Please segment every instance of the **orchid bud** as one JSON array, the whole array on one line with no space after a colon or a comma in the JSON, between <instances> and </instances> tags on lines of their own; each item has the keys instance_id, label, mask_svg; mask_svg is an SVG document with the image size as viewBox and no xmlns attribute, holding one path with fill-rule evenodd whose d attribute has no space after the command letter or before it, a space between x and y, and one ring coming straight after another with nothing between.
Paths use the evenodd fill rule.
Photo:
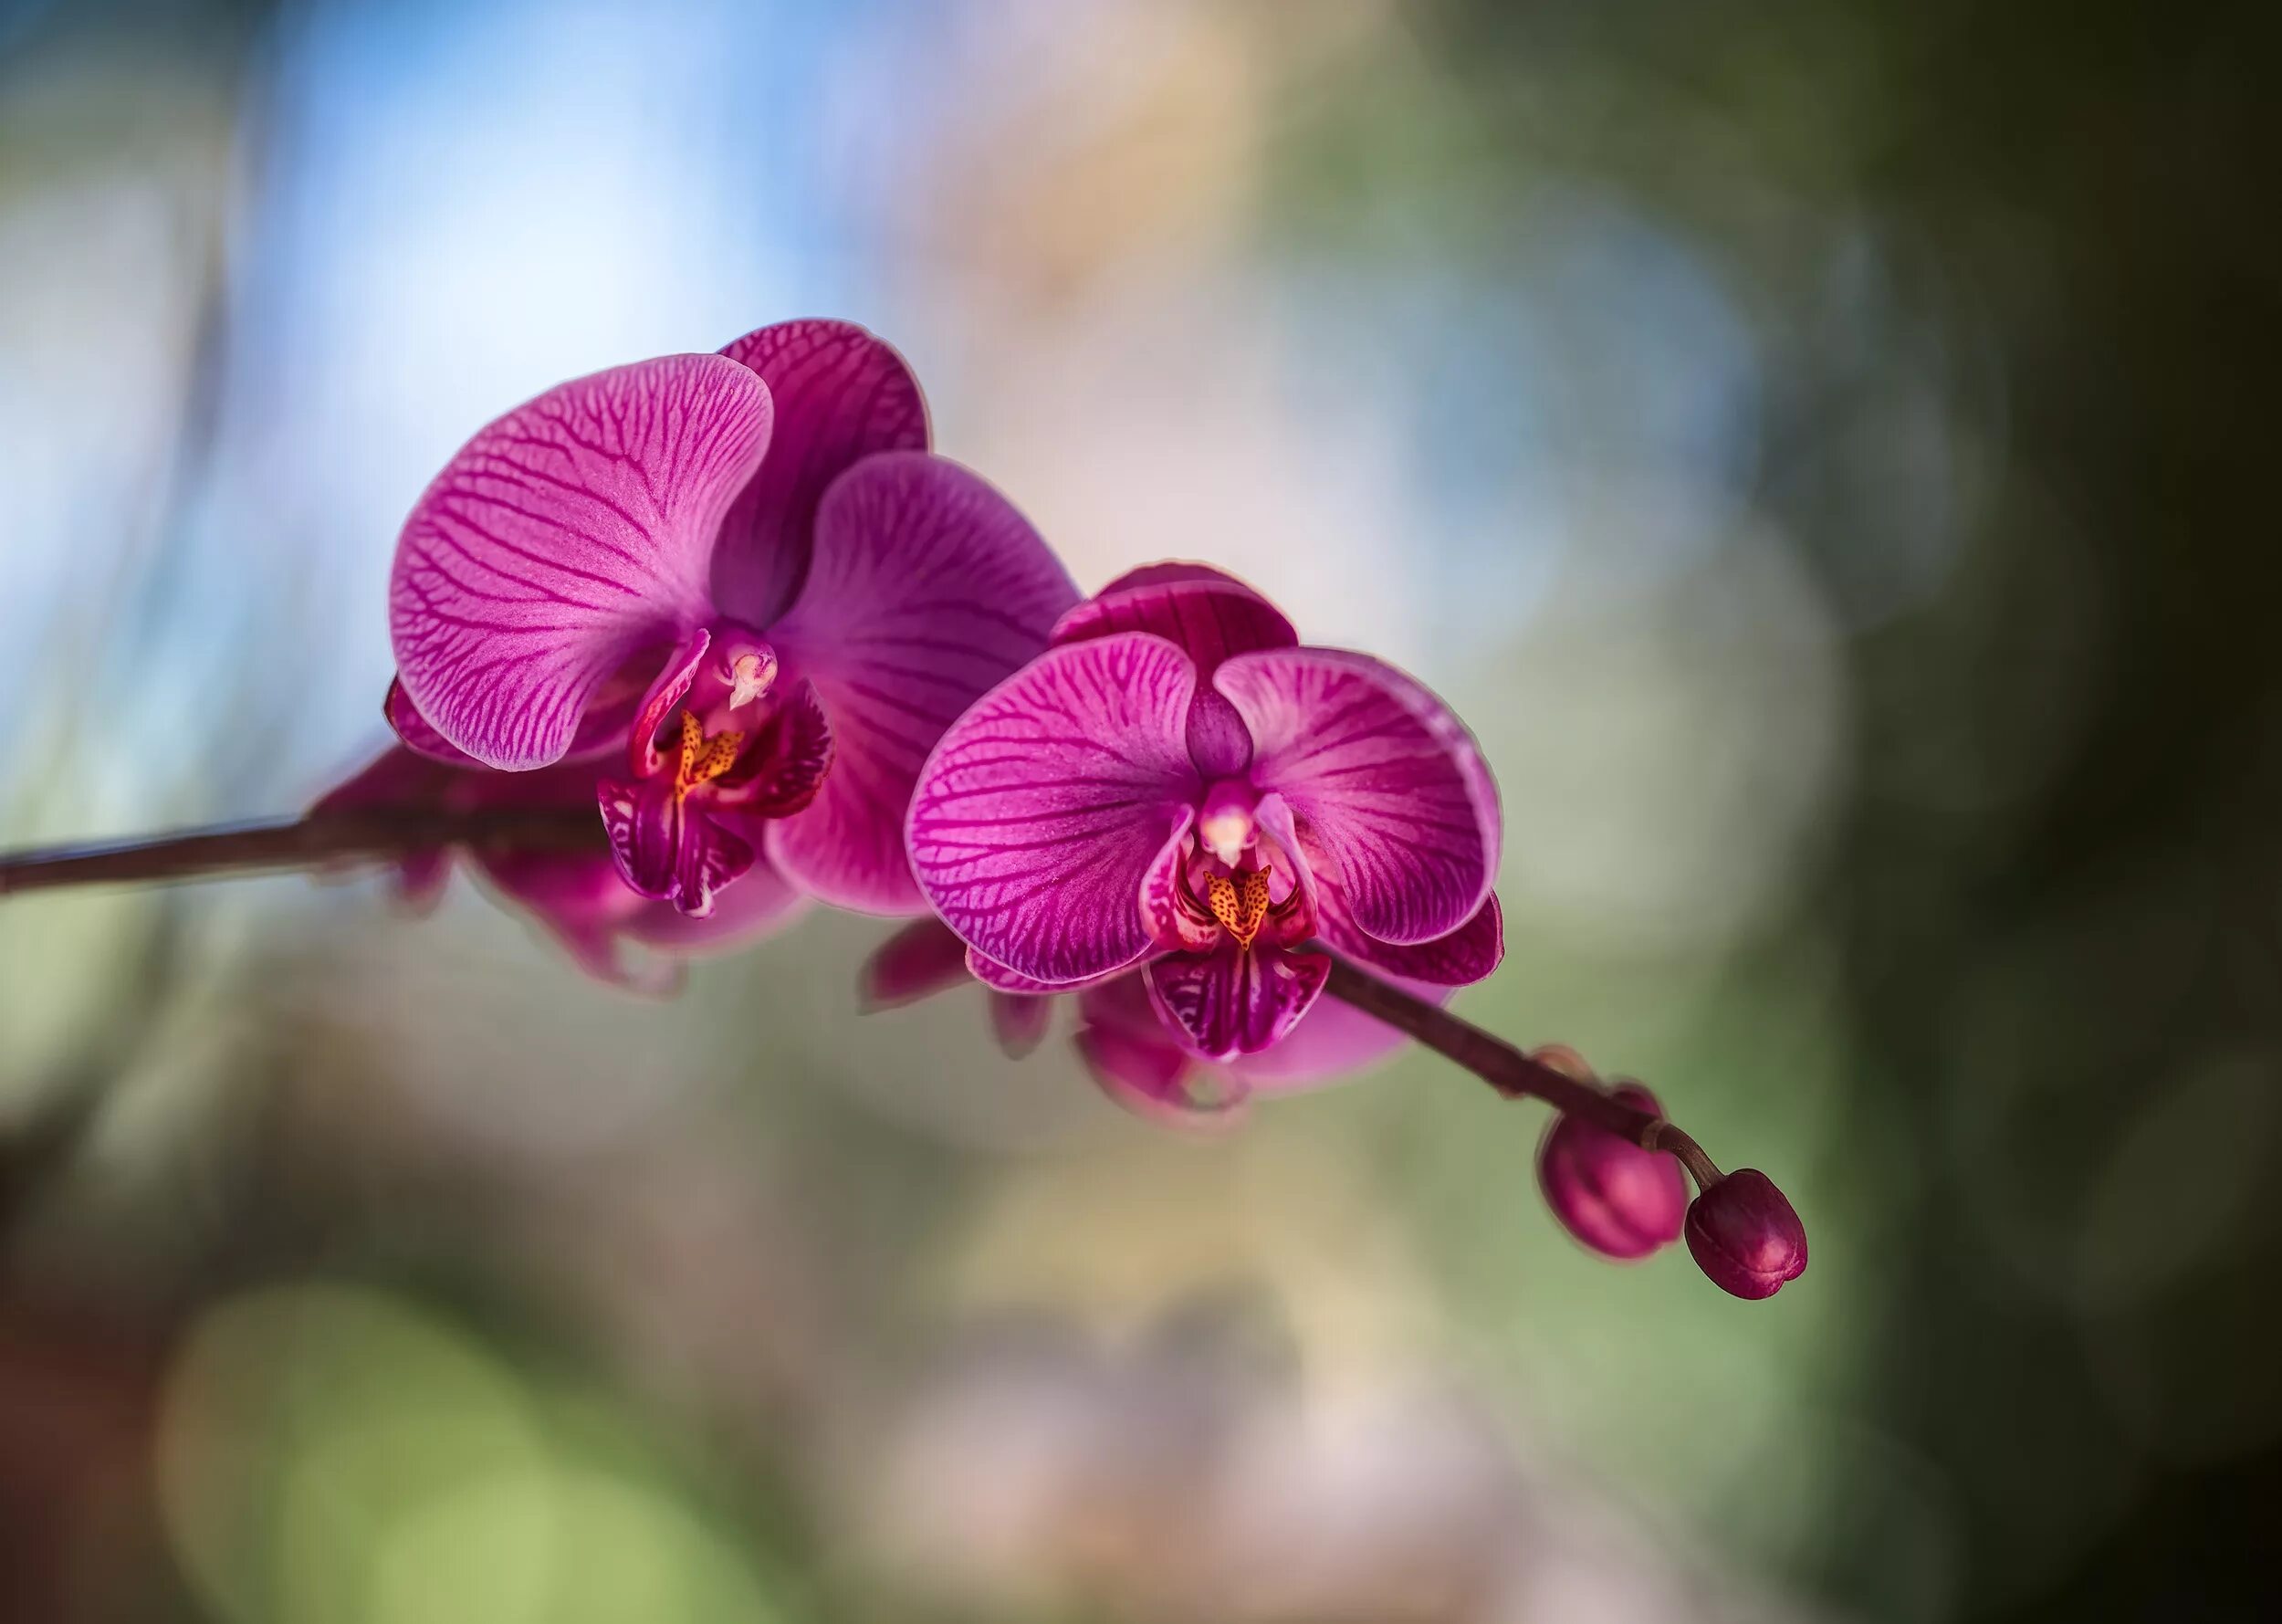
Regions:
<instances>
[{"instance_id":1,"label":"orchid bud","mask_svg":"<svg viewBox=\"0 0 2282 1624\"><path fill-rule=\"evenodd\" d=\"M1687 1211L1685 1231L1690 1250L1702 1273L1723 1290L1743 1299L1759 1300L1774 1294L1785 1283L1802 1273L1808 1261L1805 1228L1790 1203L1764 1174L1746 1168L1729 1174L1704 1189Z\"/></svg>"},{"instance_id":2,"label":"orchid bud","mask_svg":"<svg viewBox=\"0 0 2282 1624\"><path fill-rule=\"evenodd\" d=\"M1538 1162L1539 1183L1552 1211L1572 1236L1595 1252L1620 1261L1642 1258L1680 1237L1687 1209L1687 1186L1680 1166L1668 1154L1647 1150L1614 1133L1578 1117L1558 1116L1541 1143ZM1613 1097L1625 1105L1660 1117L1659 1103L1647 1088L1630 1082L1613 1090ZM1567 1072L1555 1056L1541 1049L1534 1057Z\"/></svg>"}]
</instances>

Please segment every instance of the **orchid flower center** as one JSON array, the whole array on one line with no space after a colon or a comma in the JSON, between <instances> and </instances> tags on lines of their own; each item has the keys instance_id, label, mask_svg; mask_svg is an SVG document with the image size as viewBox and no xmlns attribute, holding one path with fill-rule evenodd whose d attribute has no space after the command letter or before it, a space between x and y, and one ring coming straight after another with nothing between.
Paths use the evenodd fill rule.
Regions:
<instances>
[{"instance_id":1,"label":"orchid flower center","mask_svg":"<svg viewBox=\"0 0 2282 1624\"><path fill-rule=\"evenodd\" d=\"M1207 903L1211 913L1241 949L1251 948L1271 910L1270 874L1264 869L1256 869L1230 877L1214 875L1207 877Z\"/></svg>"},{"instance_id":2,"label":"orchid flower center","mask_svg":"<svg viewBox=\"0 0 2282 1624\"><path fill-rule=\"evenodd\" d=\"M686 708L681 714L681 740L673 789L677 797L722 777L734 767L747 738L743 731L728 730L708 736L696 716Z\"/></svg>"}]
</instances>

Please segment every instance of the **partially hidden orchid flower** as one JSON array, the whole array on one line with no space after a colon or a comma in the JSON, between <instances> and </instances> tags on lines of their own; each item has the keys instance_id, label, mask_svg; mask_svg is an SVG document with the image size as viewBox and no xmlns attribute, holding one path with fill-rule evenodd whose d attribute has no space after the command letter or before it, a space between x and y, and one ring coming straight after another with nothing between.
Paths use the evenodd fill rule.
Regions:
<instances>
[{"instance_id":1,"label":"partially hidden orchid flower","mask_svg":"<svg viewBox=\"0 0 2282 1624\"><path fill-rule=\"evenodd\" d=\"M1405 1041L1401 1032L1358 1011L1335 1003L1316 1011L1271 1050L1216 1063L1200 1058L1156 1012L1142 972L1133 970L1078 992L1073 1045L1098 1086L1111 1101L1147 1119L1185 1128L1215 1130L1234 1124L1252 1099L1303 1090L1348 1076L1388 1054ZM876 950L864 968L863 996L871 1010L895 1007L974 982L966 945L937 918L905 925ZM1061 999L1058 994L1010 992L989 987L987 994L992 1029L1009 1057L1021 1059L1043 1040ZM1402 981L1407 990L1439 1001L1452 989Z\"/></svg>"},{"instance_id":2,"label":"partially hidden orchid flower","mask_svg":"<svg viewBox=\"0 0 2282 1624\"><path fill-rule=\"evenodd\" d=\"M459 854L496 892L531 913L589 974L636 990L663 994L677 983L682 958L750 945L791 923L806 906L802 894L760 861L702 920L631 890L606 853L480 848ZM469 760L457 766L399 744L327 793L312 809L315 813L365 811L463 812L512 809L576 809L593 805L597 773L591 766L566 765L523 773L499 772ZM395 864L396 892L413 907L433 906L447 884L455 852L434 847L401 854ZM631 965L621 949L627 941L641 943L664 956L644 965Z\"/></svg>"},{"instance_id":3,"label":"partially hidden orchid flower","mask_svg":"<svg viewBox=\"0 0 2282 1624\"><path fill-rule=\"evenodd\" d=\"M969 969L986 983L1012 993L1082 990L1139 969L1155 1011L1191 1056L1216 1063L1272 1049L1309 1011L1329 973L1324 948L1405 980L1452 987L1486 977L1502 957L1502 923L1492 888L1502 831L1495 785L1468 731L1436 697L1401 672L1363 655L1301 645L1288 620L1249 587L1205 565L1161 564L1130 573L1062 617L1047 653L993 689L948 728L920 772L906 827L915 875L930 905L969 948Z\"/></svg>"},{"instance_id":4,"label":"partially hidden orchid flower","mask_svg":"<svg viewBox=\"0 0 2282 1624\"><path fill-rule=\"evenodd\" d=\"M635 893L703 917L732 880L764 867L801 892L842 907L891 915L922 911L903 847L902 819L919 767L944 728L981 694L1032 656L1077 593L1059 563L1015 508L974 473L932 454L918 386L896 352L858 326L812 320L759 329L715 355L672 355L560 384L482 429L420 498L399 540L391 583L391 630L401 677L389 711L408 745L518 774L622 750L623 767L591 781L618 872Z\"/></svg>"}]
</instances>

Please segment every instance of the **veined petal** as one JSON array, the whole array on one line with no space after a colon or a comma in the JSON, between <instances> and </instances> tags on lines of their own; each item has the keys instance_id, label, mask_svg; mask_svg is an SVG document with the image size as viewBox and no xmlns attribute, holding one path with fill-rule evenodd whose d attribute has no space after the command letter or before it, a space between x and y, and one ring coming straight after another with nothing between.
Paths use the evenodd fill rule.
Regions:
<instances>
[{"instance_id":1,"label":"veined petal","mask_svg":"<svg viewBox=\"0 0 2282 1624\"><path fill-rule=\"evenodd\" d=\"M1382 942L1411 945L1448 935L1474 917L1489 895L1498 863L1502 827L1496 786L1470 733L1434 695L1403 674L1366 655L1302 647L1234 655L1213 678L1242 717L1255 740L1252 782L1286 799L1306 836L1334 871L1316 877L1337 882L1355 924Z\"/></svg>"},{"instance_id":2,"label":"veined petal","mask_svg":"<svg viewBox=\"0 0 2282 1624\"><path fill-rule=\"evenodd\" d=\"M604 780L596 787L603 822L621 875L641 896L671 902L685 914L702 918L713 910L716 892L753 866L756 856L752 845L715 821L661 779L628 783Z\"/></svg>"},{"instance_id":3,"label":"veined petal","mask_svg":"<svg viewBox=\"0 0 2282 1624\"><path fill-rule=\"evenodd\" d=\"M384 697L383 715L403 747L420 757L445 766L479 770L483 765L444 738L421 715L405 694L401 678L393 678Z\"/></svg>"},{"instance_id":4,"label":"veined petal","mask_svg":"<svg viewBox=\"0 0 2282 1624\"><path fill-rule=\"evenodd\" d=\"M1493 891L1471 918L1450 933L1420 944L1399 945L1382 942L1358 928L1349 915L1338 885L1326 882L1320 887L1316 934L1330 948L1371 969L1405 980L1445 988L1472 984L1489 977L1502 961L1503 950L1502 908Z\"/></svg>"},{"instance_id":5,"label":"veined petal","mask_svg":"<svg viewBox=\"0 0 2282 1624\"><path fill-rule=\"evenodd\" d=\"M707 617L707 571L722 517L759 463L769 439L769 392L749 371L717 356L680 355L624 366L561 385L485 427L458 453L416 504L399 540L391 582L391 634L406 697L448 742L493 768L525 770L558 761L570 749L591 699L631 655Z\"/></svg>"},{"instance_id":6,"label":"veined petal","mask_svg":"<svg viewBox=\"0 0 2282 1624\"><path fill-rule=\"evenodd\" d=\"M859 459L880 451L925 449L928 443L926 414L916 381L896 351L860 326L839 320L802 320L766 326L732 342L720 352L759 375L774 403L776 428L769 455L728 513L712 567L713 597L725 612L755 626L769 626L794 602L810 565L811 540L820 502L832 483Z\"/></svg>"},{"instance_id":7,"label":"veined petal","mask_svg":"<svg viewBox=\"0 0 2282 1624\"><path fill-rule=\"evenodd\" d=\"M1288 619L1261 594L1231 576L1200 564L1169 563L1144 567L1121 577L1065 613L1052 630L1055 646L1124 632L1148 632L1166 638L1185 649L1206 679L1223 659L1239 653L1297 645L1298 636Z\"/></svg>"},{"instance_id":8,"label":"veined petal","mask_svg":"<svg viewBox=\"0 0 2282 1624\"><path fill-rule=\"evenodd\" d=\"M1241 949L1230 939L1209 955L1178 954L1160 959L1148 968L1148 988L1158 1011L1202 1058L1223 1061L1269 1049L1307 1012L1328 978L1330 959L1318 953L1295 953L1263 946Z\"/></svg>"},{"instance_id":9,"label":"veined petal","mask_svg":"<svg viewBox=\"0 0 2282 1624\"><path fill-rule=\"evenodd\" d=\"M1138 902L1143 877L1191 814L1201 790L1183 740L1182 724L1195 684L1194 665L1173 644L1148 634L1125 634L1051 651L995 688L950 727L920 773L906 827L913 870L928 902L966 941L991 959L1038 981L1067 985L1128 965L1152 948Z\"/></svg>"},{"instance_id":10,"label":"veined petal","mask_svg":"<svg viewBox=\"0 0 2282 1624\"><path fill-rule=\"evenodd\" d=\"M832 486L817 513L814 559L798 602L769 635L788 668L813 683L837 740L832 770L811 805L771 832L771 855L799 884L834 906L875 913L911 913L924 906L904 847L904 824L920 768L947 727L979 698L1041 652L1053 622L1077 595L1064 570L1021 514L986 481L958 465L919 452L890 452L866 457Z\"/></svg>"},{"instance_id":11,"label":"veined petal","mask_svg":"<svg viewBox=\"0 0 2282 1624\"><path fill-rule=\"evenodd\" d=\"M642 655L638 654L599 690L584 713L564 761L574 762L609 753L625 739L643 692ZM384 699L383 715L401 741L409 749L436 762L474 770L487 770L481 763L449 742L423 718L404 693L401 680L393 678Z\"/></svg>"},{"instance_id":12,"label":"veined petal","mask_svg":"<svg viewBox=\"0 0 2282 1624\"><path fill-rule=\"evenodd\" d=\"M1128 972L1129 967L1121 967L1079 981L1063 983L1044 981L1023 976L970 948L966 950L965 968L969 975L990 990L1016 996L1042 996L1065 992L1075 992L1096 987Z\"/></svg>"}]
</instances>

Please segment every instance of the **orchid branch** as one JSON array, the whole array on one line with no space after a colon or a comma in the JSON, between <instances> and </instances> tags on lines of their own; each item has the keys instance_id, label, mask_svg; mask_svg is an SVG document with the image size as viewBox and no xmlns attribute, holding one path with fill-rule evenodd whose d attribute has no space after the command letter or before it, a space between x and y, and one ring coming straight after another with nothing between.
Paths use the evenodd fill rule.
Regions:
<instances>
[{"instance_id":1,"label":"orchid branch","mask_svg":"<svg viewBox=\"0 0 2282 1624\"><path fill-rule=\"evenodd\" d=\"M1335 956L1323 991L1403 1032L1488 1083L1502 1098L1543 1098L1561 1114L1540 1156L1540 1180L1557 1216L1577 1239L1612 1257L1642 1257L1684 1229L1690 1251L1707 1276L1732 1294L1754 1299L1771 1295L1806 1266L1805 1229L1785 1198L1765 1175L1749 1168L1724 1175L1692 1137L1656 1110L1643 1109L1627 1100L1656 1100L1637 1084L1607 1092ZM1652 1168L1658 1153L1672 1156L1695 1181L1699 1193L1681 1220L1675 1188L1669 1206Z\"/></svg>"},{"instance_id":2,"label":"orchid branch","mask_svg":"<svg viewBox=\"0 0 2282 1624\"><path fill-rule=\"evenodd\" d=\"M1661 1114L1628 1101L1655 1099L1636 1087L1607 1092L1348 962L1334 957L1323 991L1407 1034L1480 1078L1504 1098L1539 1097L1558 1111L1565 1163L1558 1177L1540 1168L1557 1213L1579 1238L1614 1255L1638 1255L1595 1233L1594 1224L1646 1216L1623 1212L1624 1193L1625 1158L1669 1155L1686 1169L1700 1190L1685 1219L1690 1249L1715 1283L1740 1296L1767 1296L1805 1267L1805 1236L1795 1213L1769 1179L1752 1169L1724 1175L1691 1137ZM0 896L86 885L170 882L319 866L337 860L399 860L421 851L602 853L607 847L601 822L590 808L549 806L460 810L351 808L319 810L291 821L169 834L144 840L23 850L0 854ZM1673 1237L1667 1228L1649 1247Z\"/></svg>"},{"instance_id":3,"label":"orchid branch","mask_svg":"<svg viewBox=\"0 0 2282 1624\"><path fill-rule=\"evenodd\" d=\"M591 807L457 810L366 809L314 812L295 820L180 833L131 841L0 852L0 897L34 891L99 884L180 882L234 875L306 868L336 859L395 859L412 852L453 846L471 849L602 853L605 848L602 826Z\"/></svg>"},{"instance_id":4,"label":"orchid branch","mask_svg":"<svg viewBox=\"0 0 2282 1624\"><path fill-rule=\"evenodd\" d=\"M1539 1097L1566 1116L1580 1118L1645 1150L1671 1153L1689 1171L1701 1189L1717 1183L1723 1176L1693 1138L1664 1116L1634 1108L1614 1095L1561 1072L1435 1004L1407 992L1341 959L1334 959L1324 992L1402 1032L1482 1080L1506 1099Z\"/></svg>"}]
</instances>

